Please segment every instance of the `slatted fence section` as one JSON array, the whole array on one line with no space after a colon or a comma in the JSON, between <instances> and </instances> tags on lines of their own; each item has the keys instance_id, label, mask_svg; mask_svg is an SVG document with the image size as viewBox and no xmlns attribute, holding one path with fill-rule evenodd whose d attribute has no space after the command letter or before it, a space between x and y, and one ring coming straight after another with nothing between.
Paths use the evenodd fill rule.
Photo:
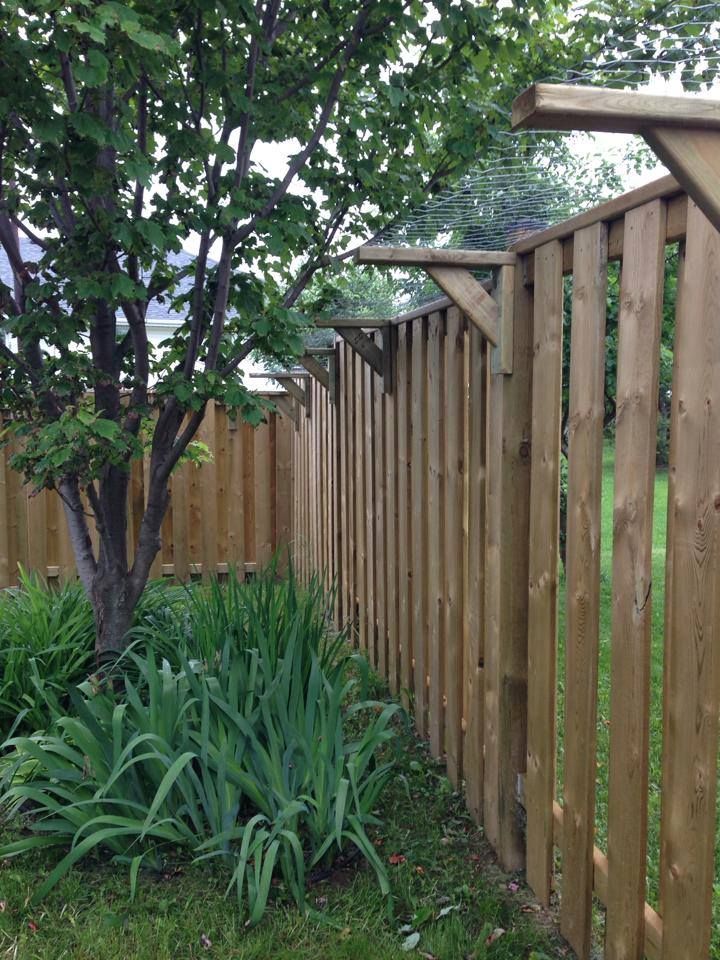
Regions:
<instances>
[{"instance_id":1,"label":"slatted fence section","mask_svg":"<svg viewBox=\"0 0 720 960\"><path fill-rule=\"evenodd\" d=\"M528 880L542 902L559 893L561 928L581 960L591 957L594 902L606 905L605 957L609 960L705 960L709 954L714 869L720 654L720 236L675 183L666 179L514 244L518 260L504 296L512 302L514 332L511 375L493 373L494 352L449 300L391 322L381 342L392 342L393 390L346 343L337 340L337 404L317 385L312 399L341 448L333 461L306 418L295 435L296 502L295 544L318 550L318 537L336 543L326 575L338 577L341 602L358 644L408 704L434 755L445 758L452 782L465 781L467 803L506 866L527 866ZM672 402L666 582L660 910L647 905L648 731L650 704L651 572L656 413L665 246L681 242ZM600 528L607 264L621 260L612 585L608 850L596 847L597 716L600 597ZM561 444L568 447L565 657L557 658ZM565 694L562 786L556 775L559 723L556 695L559 679ZM312 508L328 492L334 507L319 520ZM561 396L570 397L566 435L561 437ZM571 309L569 344L563 345L563 310ZM563 349L569 349L569 383L562 384Z\"/></svg>"},{"instance_id":2,"label":"slatted fence section","mask_svg":"<svg viewBox=\"0 0 720 960\"><path fill-rule=\"evenodd\" d=\"M496 656L495 680L504 693L486 701L485 500L488 348L458 308L443 300L367 335L379 347L389 345L392 388L341 338L336 343L337 392L334 403L325 389L313 381L311 415L302 416L294 436L295 501L302 505L296 512L293 537L296 562L305 578L318 571L335 578L341 607L353 625L355 642L413 711L418 730L429 737L432 754L447 758L449 776L456 785L465 780L474 812L481 821L485 804L492 807L505 835L518 820L514 794L505 804L497 795L501 782L484 783L485 728L498 729L498 752L507 749L509 730L516 739L524 735L523 711L503 721L496 715L525 689L508 681L502 656ZM524 643L524 622L509 598L498 596L500 624L514 616L519 643ZM522 484L506 493L506 511L523 516L516 497L528 500ZM498 486L513 482L510 463L500 448ZM313 421L334 429L340 453L324 442ZM330 502L334 509L316 514L314 503ZM527 602L526 591L515 589L515 604ZM338 543L326 568L328 543ZM516 456L527 458L518 441ZM527 447L527 429L520 429Z\"/></svg>"},{"instance_id":3,"label":"slatted fence section","mask_svg":"<svg viewBox=\"0 0 720 960\"><path fill-rule=\"evenodd\" d=\"M274 412L266 413L266 422L255 429L228 416L223 406L210 407L198 436L210 449L211 459L202 465L182 464L171 477L171 503L162 528L162 549L153 567L152 576L174 576L183 581L192 576L226 573L230 566L250 572L267 563L276 551L290 544L293 504L292 421ZM62 504L56 492L44 491L36 495L9 466L12 446L0 450L0 588L17 584L19 567L37 572L51 581L75 577L75 567ZM133 550L146 498L147 462L138 461L132 464L128 496L128 549Z\"/></svg>"},{"instance_id":4,"label":"slatted fence section","mask_svg":"<svg viewBox=\"0 0 720 960\"><path fill-rule=\"evenodd\" d=\"M535 292L535 332L530 557L528 764L526 780L528 880L544 902L555 885L561 893L561 927L580 960L592 956L592 896L606 906L604 956L610 960L704 960L709 956L715 869L717 756L720 685L720 236L693 203L666 181L665 188L626 196L516 245L528 258L526 275ZM648 866L648 775L652 602L652 543L657 403L666 243L681 242L675 324L664 624L663 747L659 910L645 903ZM606 262L620 259L613 540L607 852L595 846L596 810L600 515ZM560 339L559 310L563 297L563 273L572 277L568 441L566 647L564 664L556 661L556 585ZM562 674L565 695L563 795L557 797L555 672ZM553 876L553 840L561 852L559 876Z\"/></svg>"}]
</instances>

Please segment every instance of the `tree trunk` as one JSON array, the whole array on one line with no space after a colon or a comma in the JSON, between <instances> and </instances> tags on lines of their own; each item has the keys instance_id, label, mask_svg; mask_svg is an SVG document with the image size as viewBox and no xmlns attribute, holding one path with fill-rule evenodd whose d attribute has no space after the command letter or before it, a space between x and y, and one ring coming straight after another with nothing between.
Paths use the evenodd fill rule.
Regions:
<instances>
[{"instance_id":1,"label":"tree trunk","mask_svg":"<svg viewBox=\"0 0 720 960\"><path fill-rule=\"evenodd\" d=\"M127 634L132 624L134 611L138 598L131 589L126 572L109 563L101 561L93 581L90 599L93 608L96 630L96 644L95 648L97 664L100 670L117 658L127 645Z\"/></svg>"}]
</instances>

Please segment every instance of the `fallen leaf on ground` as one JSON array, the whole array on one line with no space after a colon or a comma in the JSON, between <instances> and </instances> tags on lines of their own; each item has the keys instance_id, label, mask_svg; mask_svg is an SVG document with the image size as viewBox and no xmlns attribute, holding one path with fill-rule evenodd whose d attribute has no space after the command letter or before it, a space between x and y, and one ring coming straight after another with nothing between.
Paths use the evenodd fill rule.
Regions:
<instances>
[{"instance_id":1,"label":"fallen leaf on ground","mask_svg":"<svg viewBox=\"0 0 720 960\"><path fill-rule=\"evenodd\" d=\"M439 912L437 918L438 920L459 909L459 905L450 905L442 908Z\"/></svg>"},{"instance_id":2,"label":"fallen leaf on ground","mask_svg":"<svg viewBox=\"0 0 720 960\"><path fill-rule=\"evenodd\" d=\"M406 858L403 854L395 853L388 856L388 862L392 865L398 865L406 862Z\"/></svg>"},{"instance_id":3,"label":"fallen leaf on ground","mask_svg":"<svg viewBox=\"0 0 720 960\"><path fill-rule=\"evenodd\" d=\"M407 936L401 945L401 950L404 952L410 952L416 948L420 940L420 932L414 932Z\"/></svg>"},{"instance_id":4,"label":"fallen leaf on ground","mask_svg":"<svg viewBox=\"0 0 720 960\"><path fill-rule=\"evenodd\" d=\"M486 945L491 945L503 936L506 932L504 928L496 927L492 932L486 939Z\"/></svg>"}]
</instances>

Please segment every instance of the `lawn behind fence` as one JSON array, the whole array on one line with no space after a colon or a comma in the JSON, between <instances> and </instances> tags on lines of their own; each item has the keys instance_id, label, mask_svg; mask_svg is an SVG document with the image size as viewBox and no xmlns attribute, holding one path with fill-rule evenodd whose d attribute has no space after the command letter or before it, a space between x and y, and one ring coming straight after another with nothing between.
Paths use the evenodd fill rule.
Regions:
<instances>
[{"instance_id":1,"label":"lawn behind fence","mask_svg":"<svg viewBox=\"0 0 720 960\"><path fill-rule=\"evenodd\" d=\"M659 861L661 808L662 710L666 532L667 526L668 468L659 468L656 472L653 521L652 566L652 636L648 832L648 859L647 900L655 909L659 909ZM607 853L608 777L610 718L610 668L612 601L612 550L614 477L615 461L613 444L607 440L604 451L603 466L601 532L601 602L598 707L596 845ZM562 795L563 696L565 628L565 584L563 576L560 583L558 617L559 633L558 687L558 776L557 797ZM716 880L713 903L714 923L711 957L716 960L720 957L720 849L718 845L719 832L716 836Z\"/></svg>"}]
</instances>

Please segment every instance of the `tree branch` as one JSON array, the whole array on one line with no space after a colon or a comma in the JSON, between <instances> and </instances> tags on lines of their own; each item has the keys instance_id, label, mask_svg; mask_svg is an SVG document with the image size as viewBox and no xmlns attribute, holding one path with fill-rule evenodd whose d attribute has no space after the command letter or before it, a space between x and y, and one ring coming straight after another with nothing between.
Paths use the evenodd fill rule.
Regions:
<instances>
[{"instance_id":1,"label":"tree branch","mask_svg":"<svg viewBox=\"0 0 720 960\"><path fill-rule=\"evenodd\" d=\"M64 52L60 52L61 75L67 98L69 108L72 113L77 112L78 108L78 103L77 92L69 56Z\"/></svg>"},{"instance_id":2,"label":"tree branch","mask_svg":"<svg viewBox=\"0 0 720 960\"><path fill-rule=\"evenodd\" d=\"M77 478L65 478L56 486L63 503L71 541L73 545L78 573L87 595L91 597L92 585L97 569L97 564L92 548L92 544L79 490Z\"/></svg>"},{"instance_id":3,"label":"tree branch","mask_svg":"<svg viewBox=\"0 0 720 960\"><path fill-rule=\"evenodd\" d=\"M336 69L324 104L315 128L306 145L289 165L285 176L263 207L252 216L247 224L237 229L230 237L233 248L250 236L258 223L267 217L285 195L290 185L318 145L326 129L337 102L342 83L350 61L363 39L370 13L370 1L366 0L361 9L352 32L352 40L347 46L342 64Z\"/></svg>"}]
</instances>

